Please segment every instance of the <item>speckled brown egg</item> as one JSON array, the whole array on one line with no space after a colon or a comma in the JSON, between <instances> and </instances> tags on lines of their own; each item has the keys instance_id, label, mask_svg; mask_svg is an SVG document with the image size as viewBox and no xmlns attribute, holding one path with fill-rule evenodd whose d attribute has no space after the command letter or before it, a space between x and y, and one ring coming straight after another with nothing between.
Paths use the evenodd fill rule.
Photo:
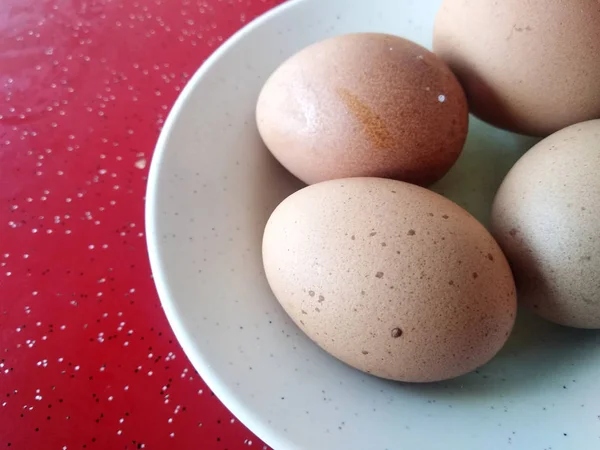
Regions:
<instances>
[{"instance_id":1,"label":"speckled brown egg","mask_svg":"<svg viewBox=\"0 0 600 450\"><path fill-rule=\"evenodd\" d=\"M269 219L264 233L263 256L266 277L276 297L292 319L310 338L333 356L358 369L383 378L411 382L426 382L447 379L467 373L490 360L505 343L515 320L516 298L514 282L506 259L495 241L482 225L458 205L424 188L398 181L376 178L350 178L319 183L298 191L280 204Z\"/></svg>"},{"instance_id":2,"label":"speckled brown egg","mask_svg":"<svg viewBox=\"0 0 600 450\"><path fill-rule=\"evenodd\" d=\"M480 0L476 1L458 0L444 0L436 18L433 47L436 54L449 64L465 88L472 113L499 127L526 134L545 136L572 124L600 117L600 4L593 0L527 0Z\"/></svg>"},{"instance_id":3,"label":"speckled brown egg","mask_svg":"<svg viewBox=\"0 0 600 450\"><path fill-rule=\"evenodd\" d=\"M257 103L256 116L259 131L265 143L272 153L289 171L308 184L336 178L368 176L392 178L423 185L427 185L441 178L456 161L462 150L468 128L468 109L464 91L447 65L425 48L403 38L384 34L360 33L335 37L310 46L283 63L266 82Z\"/></svg>"},{"instance_id":4,"label":"speckled brown egg","mask_svg":"<svg viewBox=\"0 0 600 450\"><path fill-rule=\"evenodd\" d=\"M563 325L582 328L600 328L600 119L571 126L552 135L535 146L517 162L502 184L494 202L492 214L492 229L513 268L520 300L540 316Z\"/></svg>"}]
</instances>

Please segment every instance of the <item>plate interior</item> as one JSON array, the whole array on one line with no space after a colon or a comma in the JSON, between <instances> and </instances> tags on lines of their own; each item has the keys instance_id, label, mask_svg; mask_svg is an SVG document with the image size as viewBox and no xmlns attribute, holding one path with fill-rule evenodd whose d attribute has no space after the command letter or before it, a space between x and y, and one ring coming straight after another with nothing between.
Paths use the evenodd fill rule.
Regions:
<instances>
[{"instance_id":1,"label":"plate interior","mask_svg":"<svg viewBox=\"0 0 600 450\"><path fill-rule=\"evenodd\" d=\"M600 391L596 385L600 377L600 336L595 332L572 330L545 323L521 310L514 334L499 356L478 371L449 382L427 385L411 385L389 382L362 374L331 358L306 338L285 314L272 295L262 272L261 241L264 224L277 203L303 186L274 161L259 139L254 120L255 101L264 81L281 62L305 46L329 36L356 31L378 31L404 36L430 48L433 20L440 1L380 0L295 0L269 13L232 38L200 69L177 102L161 136L152 165L148 192L147 219L149 250L155 279L165 311L179 340L197 370L226 405L261 438L276 449L346 450L459 449L577 449L600 448ZM471 118L469 139L458 164L433 188L466 208L486 225L491 201L504 175L534 140L498 130Z\"/></svg>"}]
</instances>

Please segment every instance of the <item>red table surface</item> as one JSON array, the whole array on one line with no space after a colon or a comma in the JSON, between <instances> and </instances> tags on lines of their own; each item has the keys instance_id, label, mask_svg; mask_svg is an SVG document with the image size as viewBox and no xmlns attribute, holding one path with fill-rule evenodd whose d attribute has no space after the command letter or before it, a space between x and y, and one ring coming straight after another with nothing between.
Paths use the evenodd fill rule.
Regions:
<instances>
[{"instance_id":1,"label":"red table surface","mask_svg":"<svg viewBox=\"0 0 600 450\"><path fill-rule=\"evenodd\" d=\"M185 83L211 52L240 27L282 0L0 0L0 448L25 449L228 449L267 448L228 412L200 379L178 345L164 315L151 278L144 233L144 196L151 154L165 117Z\"/></svg>"}]
</instances>

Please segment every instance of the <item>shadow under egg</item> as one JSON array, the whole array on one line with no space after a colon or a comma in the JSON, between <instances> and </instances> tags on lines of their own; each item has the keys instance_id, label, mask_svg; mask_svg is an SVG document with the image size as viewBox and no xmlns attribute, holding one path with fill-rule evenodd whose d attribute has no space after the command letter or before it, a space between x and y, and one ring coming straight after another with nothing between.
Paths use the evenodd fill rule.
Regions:
<instances>
[{"instance_id":1,"label":"shadow under egg","mask_svg":"<svg viewBox=\"0 0 600 450\"><path fill-rule=\"evenodd\" d=\"M546 389L556 389L556 384L567 384L578 378L587 370L582 361L600 359L600 330L586 330L563 327L544 320L521 308L513 331L504 347L490 362L473 372L457 378L435 383L422 384L390 383L397 385L392 389L402 389L404 395L412 395L443 402L451 402L456 406L477 402L502 403L504 399L517 395L525 396L534 395Z\"/></svg>"},{"instance_id":2,"label":"shadow under egg","mask_svg":"<svg viewBox=\"0 0 600 450\"><path fill-rule=\"evenodd\" d=\"M505 176L522 155L541 139L515 134L494 127L472 116L469 125L469 133L462 154L451 170L439 181L429 188L448 198L463 207L487 227L492 203L496 193Z\"/></svg>"}]
</instances>

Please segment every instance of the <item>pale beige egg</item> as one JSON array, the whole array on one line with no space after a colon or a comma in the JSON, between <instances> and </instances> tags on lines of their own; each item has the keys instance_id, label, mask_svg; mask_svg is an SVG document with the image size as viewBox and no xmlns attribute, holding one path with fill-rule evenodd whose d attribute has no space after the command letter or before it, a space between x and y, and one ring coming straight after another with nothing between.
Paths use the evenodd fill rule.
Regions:
<instances>
[{"instance_id":1,"label":"pale beige egg","mask_svg":"<svg viewBox=\"0 0 600 450\"><path fill-rule=\"evenodd\" d=\"M492 216L492 230L513 268L520 301L542 317L564 325L582 328L600 328L600 119L571 126L554 134L537 144L516 163L503 182L494 201Z\"/></svg>"}]
</instances>

